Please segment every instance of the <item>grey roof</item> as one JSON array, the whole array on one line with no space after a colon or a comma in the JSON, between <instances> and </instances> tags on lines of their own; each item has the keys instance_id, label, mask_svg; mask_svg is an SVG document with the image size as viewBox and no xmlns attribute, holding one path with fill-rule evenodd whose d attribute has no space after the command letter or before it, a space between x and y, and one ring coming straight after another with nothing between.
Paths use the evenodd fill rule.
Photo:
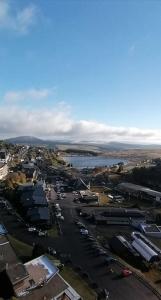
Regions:
<instances>
[{"instance_id":1,"label":"grey roof","mask_svg":"<svg viewBox=\"0 0 161 300\"><path fill-rule=\"evenodd\" d=\"M30 217L31 222L34 221L42 220L46 221L50 220L50 216L49 209L46 207L38 207L40 208L29 209L27 213L28 217Z\"/></svg>"},{"instance_id":2,"label":"grey roof","mask_svg":"<svg viewBox=\"0 0 161 300\"><path fill-rule=\"evenodd\" d=\"M141 211L137 209L133 209L117 208L107 208L100 210L101 211L96 210L95 209L94 214L98 215L98 214L105 217L143 217L144 215L144 211Z\"/></svg>"},{"instance_id":3,"label":"grey roof","mask_svg":"<svg viewBox=\"0 0 161 300\"><path fill-rule=\"evenodd\" d=\"M4 235L7 234L7 230L3 224L0 224L0 235Z\"/></svg>"},{"instance_id":4,"label":"grey roof","mask_svg":"<svg viewBox=\"0 0 161 300\"><path fill-rule=\"evenodd\" d=\"M30 293L27 294L20 297L18 298L21 300L40 300L44 299L49 300L53 299L60 294L65 291L68 287L67 283L63 280L64 279L57 274L51 278L48 282L41 287L36 289L31 290Z\"/></svg>"},{"instance_id":5,"label":"grey roof","mask_svg":"<svg viewBox=\"0 0 161 300\"><path fill-rule=\"evenodd\" d=\"M48 206L48 205L45 193L42 186L40 185L38 186L34 186L32 190L30 190L30 189L22 193L21 198L21 202L24 207L42 206Z\"/></svg>"},{"instance_id":6,"label":"grey roof","mask_svg":"<svg viewBox=\"0 0 161 300\"><path fill-rule=\"evenodd\" d=\"M28 276L28 274L24 266L18 259L9 241L6 236L2 235L0 235L0 271L6 270L7 273L13 285L14 284L15 284Z\"/></svg>"},{"instance_id":7,"label":"grey roof","mask_svg":"<svg viewBox=\"0 0 161 300\"><path fill-rule=\"evenodd\" d=\"M160 197L161 199L161 192L156 191L151 189L147 187L142 186L127 182L123 182L125 183L121 183L117 186L120 188L122 188L131 190L139 192L143 192L150 195L156 197Z\"/></svg>"}]
</instances>

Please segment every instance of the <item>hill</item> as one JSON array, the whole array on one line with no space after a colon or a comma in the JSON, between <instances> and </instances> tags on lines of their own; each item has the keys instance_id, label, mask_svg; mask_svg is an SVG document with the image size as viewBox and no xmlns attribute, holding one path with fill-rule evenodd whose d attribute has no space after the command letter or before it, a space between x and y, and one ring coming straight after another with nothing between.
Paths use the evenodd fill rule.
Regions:
<instances>
[{"instance_id":1,"label":"hill","mask_svg":"<svg viewBox=\"0 0 161 300\"><path fill-rule=\"evenodd\" d=\"M4 141L15 144L41 145L45 145L51 147L56 147L61 150L72 149L79 150L79 149L99 152L110 151L114 151L133 150L141 150L160 149L161 151L161 145L155 145L157 144L151 145L136 144L126 143L117 142L99 143L93 142L93 143L85 141L79 142L60 140L45 140L32 136L17 136L19 137L9 138Z\"/></svg>"},{"instance_id":2,"label":"hill","mask_svg":"<svg viewBox=\"0 0 161 300\"><path fill-rule=\"evenodd\" d=\"M45 141L41 139L37 138L33 136L18 136L20 137L9 138L5 140L6 142L14 144L22 144L37 145L45 144Z\"/></svg>"}]
</instances>

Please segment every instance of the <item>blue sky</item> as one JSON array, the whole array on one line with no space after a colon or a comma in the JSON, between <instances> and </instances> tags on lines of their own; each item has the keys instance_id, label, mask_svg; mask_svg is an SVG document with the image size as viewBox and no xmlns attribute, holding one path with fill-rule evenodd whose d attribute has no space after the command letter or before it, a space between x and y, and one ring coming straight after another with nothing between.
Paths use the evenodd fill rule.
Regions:
<instances>
[{"instance_id":1,"label":"blue sky","mask_svg":"<svg viewBox=\"0 0 161 300\"><path fill-rule=\"evenodd\" d=\"M110 1L56 0L0 0L0 137L19 135L33 135L50 138L63 138L75 140L104 141L123 141L149 143L161 143L161 120L160 116L161 106L161 1L119 0Z\"/></svg>"}]
</instances>

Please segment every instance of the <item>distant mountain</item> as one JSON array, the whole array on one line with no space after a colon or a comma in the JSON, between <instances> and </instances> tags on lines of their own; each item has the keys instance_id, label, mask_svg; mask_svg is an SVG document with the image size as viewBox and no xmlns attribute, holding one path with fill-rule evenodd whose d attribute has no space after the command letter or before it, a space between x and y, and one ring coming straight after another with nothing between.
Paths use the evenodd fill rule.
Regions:
<instances>
[{"instance_id":1,"label":"distant mountain","mask_svg":"<svg viewBox=\"0 0 161 300\"><path fill-rule=\"evenodd\" d=\"M114 142L110 142L108 143L107 144L107 148L110 147L114 148L118 150L118 149L122 150L137 149L161 149L161 145L153 144L144 145L142 144L132 144L128 143Z\"/></svg>"},{"instance_id":2,"label":"distant mountain","mask_svg":"<svg viewBox=\"0 0 161 300\"><path fill-rule=\"evenodd\" d=\"M20 137L9 138L4 141L15 144L25 144L34 145L45 144L46 142L44 140L37 138L33 136L18 136Z\"/></svg>"},{"instance_id":3,"label":"distant mountain","mask_svg":"<svg viewBox=\"0 0 161 300\"><path fill-rule=\"evenodd\" d=\"M17 136L19 137L9 138L4 141L15 144L40 145L45 145L51 147L57 147L57 148L62 150L71 149L79 149L83 150L83 149L91 151L114 151L136 149L161 149L161 145L155 145L157 144L150 145L146 145L134 144L118 142L101 143L97 142L88 142L86 141L78 142L63 140L45 140L32 136Z\"/></svg>"}]
</instances>

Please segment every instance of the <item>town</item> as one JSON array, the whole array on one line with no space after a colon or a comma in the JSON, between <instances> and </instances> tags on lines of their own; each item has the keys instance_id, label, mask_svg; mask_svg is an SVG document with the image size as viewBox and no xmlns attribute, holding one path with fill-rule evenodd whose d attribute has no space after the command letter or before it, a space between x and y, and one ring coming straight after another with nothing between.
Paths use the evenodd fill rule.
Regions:
<instances>
[{"instance_id":1,"label":"town","mask_svg":"<svg viewBox=\"0 0 161 300\"><path fill-rule=\"evenodd\" d=\"M131 176L144 171L145 173L160 167L160 158L147 162L148 166L142 168L143 162L138 162L131 168L121 163L110 167L77 169L66 162L58 149L39 145L34 145L13 144L2 141L0 145L0 249L1 256L0 269L1 284L0 289L0 298L5 299L17 299L32 300L69 299L73 300L82 299L86 300L103 299L161 299L161 282L160 278L161 266L161 191L142 185Z\"/></svg>"}]
</instances>

